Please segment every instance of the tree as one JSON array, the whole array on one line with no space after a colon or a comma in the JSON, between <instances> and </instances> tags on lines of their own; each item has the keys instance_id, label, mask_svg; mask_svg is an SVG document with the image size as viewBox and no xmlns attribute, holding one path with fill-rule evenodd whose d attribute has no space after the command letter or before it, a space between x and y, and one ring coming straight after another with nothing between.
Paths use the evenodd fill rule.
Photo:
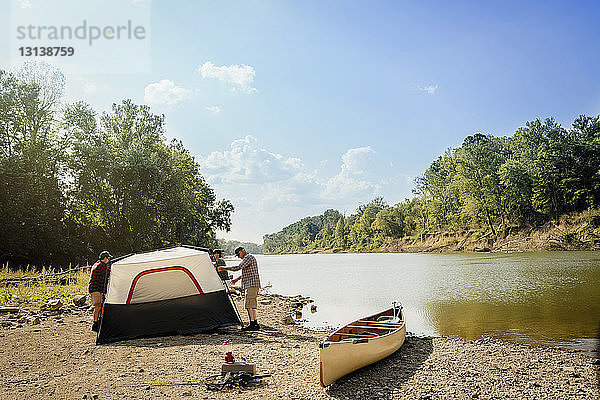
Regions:
<instances>
[{"instance_id":1,"label":"tree","mask_svg":"<svg viewBox=\"0 0 600 400\"><path fill-rule=\"evenodd\" d=\"M498 172L499 167L506 161L506 150L502 140L491 136L478 133L466 138L461 147L456 150L456 164L457 172L453 179L453 183L459 189L461 201L464 203L463 212L470 216L476 221L484 221L495 236L496 232L494 225L499 216L504 223L504 208Z\"/></svg>"},{"instance_id":2,"label":"tree","mask_svg":"<svg viewBox=\"0 0 600 400\"><path fill-rule=\"evenodd\" d=\"M0 200L1 206L0 221L3 227L0 236L0 260L26 264L47 264L65 261L66 242L63 217L65 209L61 183L62 150L55 117L64 79L61 73L47 64L39 64L40 70L36 71L37 79L24 79L33 74L35 65L27 63L17 75L0 70ZM51 86L53 92L39 85L42 81Z\"/></svg>"},{"instance_id":3,"label":"tree","mask_svg":"<svg viewBox=\"0 0 600 400\"><path fill-rule=\"evenodd\" d=\"M377 214L372 224L372 228L381 242L386 238L401 238L404 234L404 214L402 208L397 206L381 209Z\"/></svg>"},{"instance_id":4,"label":"tree","mask_svg":"<svg viewBox=\"0 0 600 400\"><path fill-rule=\"evenodd\" d=\"M348 238L347 237L348 233L345 222L345 218L343 216L337 220L334 236L335 236L335 245L343 249L347 247Z\"/></svg>"},{"instance_id":5,"label":"tree","mask_svg":"<svg viewBox=\"0 0 600 400\"><path fill-rule=\"evenodd\" d=\"M85 105L80 103L70 106L65 113L64 127L69 133L72 154L69 173L72 177L72 184L69 192L70 206L70 217L85 233L85 244L89 249L110 248L119 254L183 243L189 243L211 247L217 244L214 232L217 229L230 230L233 207L228 200L217 202L213 190L208 186L199 172L199 166L180 141L164 142L164 116L153 115L147 106L136 105L128 100L113 106L112 113L103 115L97 125L95 113Z\"/></svg>"},{"instance_id":6,"label":"tree","mask_svg":"<svg viewBox=\"0 0 600 400\"><path fill-rule=\"evenodd\" d=\"M525 167L531 180L532 189L532 205L534 210L547 217L557 218L564 209L564 193L561 187L561 176L564 172L561 167L560 159L569 164L565 156L566 135L566 131L552 119L548 119L543 122L537 119L527 123L525 127L518 130L511 140L511 149L516 159Z\"/></svg>"},{"instance_id":7,"label":"tree","mask_svg":"<svg viewBox=\"0 0 600 400\"><path fill-rule=\"evenodd\" d=\"M570 206L577 210L581 210L590 207L600 207L600 116L592 117L581 115L573 123L572 127L567 134L566 147L569 156L564 163L564 173L561 180L561 186L564 190Z\"/></svg>"},{"instance_id":8,"label":"tree","mask_svg":"<svg viewBox=\"0 0 600 400\"><path fill-rule=\"evenodd\" d=\"M498 173L502 187L502 194L506 208L508 219L519 224L527 222L533 222L535 218L535 212L532 206L532 180L525 167L517 160L510 158L500 166Z\"/></svg>"},{"instance_id":9,"label":"tree","mask_svg":"<svg viewBox=\"0 0 600 400\"><path fill-rule=\"evenodd\" d=\"M456 176L457 172L457 162L455 151L449 149L445 154L434 161L421 177L416 179L416 188L415 193L421 197L429 216L428 221L437 229L458 224L460 220L460 212L462 205L459 190L452 183Z\"/></svg>"},{"instance_id":10,"label":"tree","mask_svg":"<svg viewBox=\"0 0 600 400\"><path fill-rule=\"evenodd\" d=\"M359 248L365 247L373 244L374 235L373 234L372 225L378 212L387 207L385 202L381 196L373 200L369 203L358 207L356 215L350 228L349 235L350 243Z\"/></svg>"}]
</instances>

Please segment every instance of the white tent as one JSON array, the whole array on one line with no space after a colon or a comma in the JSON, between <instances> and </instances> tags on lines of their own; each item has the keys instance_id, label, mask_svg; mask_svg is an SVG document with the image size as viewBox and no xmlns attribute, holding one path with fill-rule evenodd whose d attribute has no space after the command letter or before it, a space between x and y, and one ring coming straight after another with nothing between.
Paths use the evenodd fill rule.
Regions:
<instances>
[{"instance_id":1,"label":"white tent","mask_svg":"<svg viewBox=\"0 0 600 400\"><path fill-rule=\"evenodd\" d=\"M190 334L213 329L218 327L242 324L239 315L213 265L207 250L184 246L131 255L119 259L112 264L101 323L97 338L97 344L140 337L170 334Z\"/></svg>"}]
</instances>

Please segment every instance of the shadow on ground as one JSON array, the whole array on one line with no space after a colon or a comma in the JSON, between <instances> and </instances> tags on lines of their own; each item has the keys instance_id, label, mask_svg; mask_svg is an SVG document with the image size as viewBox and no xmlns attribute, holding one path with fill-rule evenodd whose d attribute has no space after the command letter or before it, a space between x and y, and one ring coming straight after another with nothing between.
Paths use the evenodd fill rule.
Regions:
<instances>
[{"instance_id":1,"label":"shadow on ground","mask_svg":"<svg viewBox=\"0 0 600 400\"><path fill-rule=\"evenodd\" d=\"M226 341L230 340L235 344L243 344L266 343L278 342L282 339L304 342L315 342L318 340L314 337L295 334L286 334L272 327L265 325L261 325L261 330L257 332L242 332L236 327L221 328L203 333L188 335L163 336L143 338L122 341L105 344L102 346L133 347L167 347L193 345L219 345Z\"/></svg>"},{"instance_id":2,"label":"shadow on ground","mask_svg":"<svg viewBox=\"0 0 600 400\"><path fill-rule=\"evenodd\" d=\"M335 398L344 399L370 398L377 399L389 399L398 393L398 387L409 380L428 358L433 350L432 338L407 337L402 347L394 354L378 362L339 379L328 388L328 394Z\"/></svg>"}]
</instances>

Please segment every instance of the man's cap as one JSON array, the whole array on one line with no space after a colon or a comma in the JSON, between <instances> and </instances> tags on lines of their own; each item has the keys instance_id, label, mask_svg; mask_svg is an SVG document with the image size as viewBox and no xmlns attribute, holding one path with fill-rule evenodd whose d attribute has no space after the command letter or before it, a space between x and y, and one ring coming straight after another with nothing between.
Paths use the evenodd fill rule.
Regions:
<instances>
[{"instance_id":1,"label":"man's cap","mask_svg":"<svg viewBox=\"0 0 600 400\"><path fill-rule=\"evenodd\" d=\"M107 251L102 251L99 256L98 259L101 260L105 258L105 257L112 258L112 255Z\"/></svg>"},{"instance_id":2,"label":"man's cap","mask_svg":"<svg viewBox=\"0 0 600 400\"><path fill-rule=\"evenodd\" d=\"M237 247L235 250L235 255L238 256L241 251L245 249L244 248L240 246L241 247Z\"/></svg>"},{"instance_id":3,"label":"man's cap","mask_svg":"<svg viewBox=\"0 0 600 400\"><path fill-rule=\"evenodd\" d=\"M222 250L218 249L214 249L213 252L213 254L217 254L222 255Z\"/></svg>"}]
</instances>

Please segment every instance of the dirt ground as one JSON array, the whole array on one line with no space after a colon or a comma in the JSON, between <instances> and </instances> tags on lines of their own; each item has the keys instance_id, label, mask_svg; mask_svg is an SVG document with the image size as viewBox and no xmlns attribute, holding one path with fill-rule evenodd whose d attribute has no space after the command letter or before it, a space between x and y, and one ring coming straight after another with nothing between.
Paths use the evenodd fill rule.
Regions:
<instances>
[{"instance_id":1,"label":"dirt ground","mask_svg":"<svg viewBox=\"0 0 600 400\"><path fill-rule=\"evenodd\" d=\"M317 344L326 334L311 331L294 324L288 325L282 321L293 312L292 303L296 300L275 295L267 295L260 298L272 304L259 305L259 321L264 329L256 333L241 333L238 327L225 328L206 334L141 339L100 346L95 345L95 334L90 329L91 312L74 308L66 313L53 316L41 316L39 323L21 322L13 315L11 322L4 315L0 332L0 399L174 399L186 398L219 399L232 398L245 399L523 399L598 399L598 360L580 352L547 347L536 347L490 339L471 341L454 338L426 338L408 337L402 348L390 357L341 379L326 389L320 387L318 379L319 354ZM256 364L258 373L272 373L261 383L221 392L209 391L203 383L206 377L219 373L226 351Z\"/></svg>"}]
</instances>

